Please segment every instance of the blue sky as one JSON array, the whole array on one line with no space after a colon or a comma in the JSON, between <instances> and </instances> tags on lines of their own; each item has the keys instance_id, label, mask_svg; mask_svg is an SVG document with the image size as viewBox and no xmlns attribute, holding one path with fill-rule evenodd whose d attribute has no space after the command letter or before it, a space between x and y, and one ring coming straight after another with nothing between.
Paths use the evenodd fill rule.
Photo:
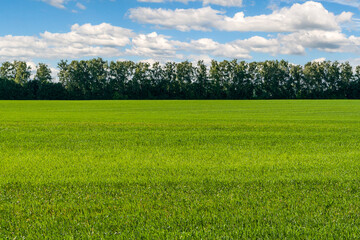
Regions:
<instances>
[{"instance_id":1,"label":"blue sky","mask_svg":"<svg viewBox=\"0 0 360 240\"><path fill-rule=\"evenodd\" d=\"M195 61L202 59L208 62L212 59L236 59L250 61L260 61L268 59L284 59L300 65L313 60L330 60L349 61L354 65L360 64L360 0L334 0L312 1L277 0L114 0L7 0L1 2L0 15L0 62L18 60L23 60L33 64L43 61L54 67L60 59L87 59L95 57L102 57L107 60L160 61Z\"/></svg>"}]
</instances>

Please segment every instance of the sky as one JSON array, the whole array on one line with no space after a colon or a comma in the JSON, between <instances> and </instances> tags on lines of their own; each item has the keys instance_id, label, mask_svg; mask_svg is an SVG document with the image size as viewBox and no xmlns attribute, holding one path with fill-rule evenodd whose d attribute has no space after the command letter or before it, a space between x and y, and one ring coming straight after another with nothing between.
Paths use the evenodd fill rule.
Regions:
<instances>
[{"instance_id":1,"label":"sky","mask_svg":"<svg viewBox=\"0 0 360 240\"><path fill-rule=\"evenodd\" d=\"M0 62L18 60L27 61L34 68L38 62L49 64L55 72L56 66L61 59L80 60L101 57L109 61L118 60L146 61L152 63L158 61L162 63L169 61L178 62L188 60L193 62L203 60L208 63L213 59L220 61L235 59L249 61L279 60L283 59L295 64L304 64L309 61L336 60L343 62L348 61L354 65L360 65L360 0L333 0L311 1L281 0L114 0L2 0L0 11Z\"/></svg>"}]
</instances>

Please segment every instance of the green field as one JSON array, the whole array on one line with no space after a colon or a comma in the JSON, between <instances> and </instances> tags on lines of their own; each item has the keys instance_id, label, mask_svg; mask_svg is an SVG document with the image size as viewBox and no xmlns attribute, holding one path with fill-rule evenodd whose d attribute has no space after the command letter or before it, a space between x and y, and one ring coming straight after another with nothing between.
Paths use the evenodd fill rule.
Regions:
<instances>
[{"instance_id":1,"label":"green field","mask_svg":"<svg viewBox=\"0 0 360 240\"><path fill-rule=\"evenodd\" d=\"M0 239L102 239L285 239L357 239L360 235L360 101L333 101L66 101L0 101Z\"/></svg>"}]
</instances>

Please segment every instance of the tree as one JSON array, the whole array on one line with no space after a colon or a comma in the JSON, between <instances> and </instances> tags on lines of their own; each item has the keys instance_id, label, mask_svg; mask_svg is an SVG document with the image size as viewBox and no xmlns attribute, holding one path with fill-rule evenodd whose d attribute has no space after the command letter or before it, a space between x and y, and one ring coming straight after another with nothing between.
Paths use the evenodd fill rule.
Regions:
<instances>
[{"instance_id":1,"label":"tree","mask_svg":"<svg viewBox=\"0 0 360 240\"><path fill-rule=\"evenodd\" d=\"M295 98L297 99L306 97L306 93L303 88L304 80L303 70L302 66L298 65L295 65L291 64L290 67L290 76L288 84L287 82L288 88L289 89L291 89L290 98Z\"/></svg>"},{"instance_id":2,"label":"tree","mask_svg":"<svg viewBox=\"0 0 360 240\"><path fill-rule=\"evenodd\" d=\"M340 65L340 72L341 70L340 77L340 81L338 81L337 88L339 89L338 98L344 98L348 97L347 95L348 89L352 80L353 80L353 69L349 62L345 62Z\"/></svg>"},{"instance_id":3,"label":"tree","mask_svg":"<svg viewBox=\"0 0 360 240\"><path fill-rule=\"evenodd\" d=\"M67 61L68 60L61 60L58 64L59 72L58 74L59 80L67 89L71 83L71 80L69 74L69 70L68 72L69 65Z\"/></svg>"},{"instance_id":4,"label":"tree","mask_svg":"<svg viewBox=\"0 0 360 240\"><path fill-rule=\"evenodd\" d=\"M5 79L0 77L0 100L18 100L25 99L24 92L24 90L22 86L16 83L12 80Z\"/></svg>"},{"instance_id":5,"label":"tree","mask_svg":"<svg viewBox=\"0 0 360 240\"><path fill-rule=\"evenodd\" d=\"M165 71L159 62L155 62L152 66L150 73L151 90L153 98L162 99L168 99L169 97L169 90L170 86L169 81L166 80L166 76Z\"/></svg>"},{"instance_id":6,"label":"tree","mask_svg":"<svg viewBox=\"0 0 360 240\"><path fill-rule=\"evenodd\" d=\"M249 63L248 74L248 76L251 82L253 87L252 98L257 99L261 99L264 95L263 83L263 79L260 73L261 69L261 63L254 62L250 62L252 63Z\"/></svg>"},{"instance_id":7,"label":"tree","mask_svg":"<svg viewBox=\"0 0 360 240\"><path fill-rule=\"evenodd\" d=\"M5 62L3 62L1 67L0 68L0 78L6 79L9 80L14 80L15 78L14 69L14 65L11 63L7 61Z\"/></svg>"},{"instance_id":8,"label":"tree","mask_svg":"<svg viewBox=\"0 0 360 240\"><path fill-rule=\"evenodd\" d=\"M13 65L14 73L14 81L17 83L21 85L25 85L27 81L29 81L31 74L31 67L27 65L27 63L23 61L14 61Z\"/></svg>"},{"instance_id":9,"label":"tree","mask_svg":"<svg viewBox=\"0 0 360 240\"><path fill-rule=\"evenodd\" d=\"M208 77L207 72L207 68L203 61L198 61L197 66L195 70L195 75L194 92L195 98L200 99L204 99L208 98L209 90Z\"/></svg>"},{"instance_id":10,"label":"tree","mask_svg":"<svg viewBox=\"0 0 360 240\"><path fill-rule=\"evenodd\" d=\"M209 72L209 77L211 85L210 98L215 99L221 99L222 93L223 92L222 89L221 76L219 64L216 60L212 60Z\"/></svg>"},{"instance_id":11,"label":"tree","mask_svg":"<svg viewBox=\"0 0 360 240\"><path fill-rule=\"evenodd\" d=\"M42 83L47 83L51 82L52 78L51 74L51 70L47 65L43 63L39 63L37 67L36 73L34 79Z\"/></svg>"},{"instance_id":12,"label":"tree","mask_svg":"<svg viewBox=\"0 0 360 240\"><path fill-rule=\"evenodd\" d=\"M232 79L232 81L229 87L229 97L232 99L246 99L247 97L245 91L247 91L247 87L245 82L247 78L246 79L247 69L247 63L243 61L239 63L236 60L231 61L233 74Z\"/></svg>"},{"instance_id":13,"label":"tree","mask_svg":"<svg viewBox=\"0 0 360 240\"><path fill-rule=\"evenodd\" d=\"M185 61L176 64L176 73L177 77L176 79L180 88L180 92L179 97L182 99L192 99L194 98L194 94L192 86L192 84L194 80L194 69L191 62L187 61Z\"/></svg>"},{"instance_id":14,"label":"tree","mask_svg":"<svg viewBox=\"0 0 360 240\"><path fill-rule=\"evenodd\" d=\"M147 98L144 96L149 96L149 92L148 91L150 87L149 72L150 63L146 63L140 62L134 65L134 72L132 77L128 83L128 90L129 96L132 96L132 99L143 99Z\"/></svg>"},{"instance_id":15,"label":"tree","mask_svg":"<svg viewBox=\"0 0 360 240\"><path fill-rule=\"evenodd\" d=\"M29 82L31 69L25 62L17 61L3 63L0 68L0 99L288 99L311 98L315 99L330 98L360 98L360 66L356 67L355 72L348 62L343 63L327 61L319 62L309 62L305 66L295 65L283 60L279 61L275 60L260 62L239 62L235 60L218 62L214 60L207 67L203 61L198 61L195 67L189 60L179 63L169 62L163 65L157 62L152 65L144 62L135 63L130 61L107 62L100 58L69 62L62 60L58 63L59 71L58 75L60 83L52 83L51 78L51 71L46 64L41 63L37 66L35 78Z\"/></svg>"},{"instance_id":16,"label":"tree","mask_svg":"<svg viewBox=\"0 0 360 240\"><path fill-rule=\"evenodd\" d=\"M219 83L221 91L220 92L220 99L229 99L230 97L230 86L231 86L233 82L234 74L233 63L232 65L230 61L225 60L221 62L220 62L218 66L219 74L220 78L219 79Z\"/></svg>"},{"instance_id":17,"label":"tree","mask_svg":"<svg viewBox=\"0 0 360 240\"><path fill-rule=\"evenodd\" d=\"M324 79L324 63L312 62L310 62L305 65L304 70L304 85L306 93L306 96L309 98L316 99L320 99L324 98L324 89L326 89L326 87Z\"/></svg>"},{"instance_id":18,"label":"tree","mask_svg":"<svg viewBox=\"0 0 360 240\"><path fill-rule=\"evenodd\" d=\"M91 95L90 84L87 82L89 78L86 63L86 61L72 61L69 65L67 61L61 61L58 65L60 70L58 75L60 81L67 90L71 99L90 99Z\"/></svg>"},{"instance_id":19,"label":"tree","mask_svg":"<svg viewBox=\"0 0 360 240\"><path fill-rule=\"evenodd\" d=\"M101 58L95 58L97 59L92 59L84 62L85 66L83 70L86 72L87 79L84 79L83 84L84 84L84 89L86 84L88 87L86 95L87 95L87 98L92 99L104 99L105 97L105 92L108 76L108 63Z\"/></svg>"},{"instance_id":20,"label":"tree","mask_svg":"<svg viewBox=\"0 0 360 240\"><path fill-rule=\"evenodd\" d=\"M179 98L180 94L180 85L178 81L177 82L176 63L174 62L167 62L165 65L165 70L164 68L165 74L164 72L165 81L169 87L169 97L170 99L174 99Z\"/></svg>"},{"instance_id":21,"label":"tree","mask_svg":"<svg viewBox=\"0 0 360 240\"><path fill-rule=\"evenodd\" d=\"M66 89L63 87L61 83L57 83L49 82L50 83L45 83L41 84L40 82L40 88L38 89L36 98L42 100L63 100L67 99Z\"/></svg>"},{"instance_id":22,"label":"tree","mask_svg":"<svg viewBox=\"0 0 360 240\"><path fill-rule=\"evenodd\" d=\"M114 99L127 99L128 97L128 92L127 87L128 83L132 78L133 76L134 62L130 61L121 61L113 62L113 60L110 64L109 69L109 75L108 84L109 92L111 92L111 98Z\"/></svg>"},{"instance_id":23,"label":"tree","mask_svg":"<svg viewBox=\"0 0 360 240\"><path fill-rule=\"evenodd\" d=\"M347 97L351 99L360 99L360 66L358 66L355 68L355 72L353 76L352 80L349 84L349 86L347 92Z\"/></svg>"}]
</instances>

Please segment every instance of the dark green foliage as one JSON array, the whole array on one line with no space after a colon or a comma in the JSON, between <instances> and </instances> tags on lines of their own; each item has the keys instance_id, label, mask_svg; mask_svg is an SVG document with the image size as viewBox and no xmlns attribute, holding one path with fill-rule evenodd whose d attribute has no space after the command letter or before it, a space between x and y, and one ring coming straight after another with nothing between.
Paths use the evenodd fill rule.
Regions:
<instances>
[{"instance_id":1,"label":"dark green foliage","mask_svg":"<svg viewBox=\"0 0 360 240\"><path fill-rule=\"evenodd\" d=\"M348 94L348 98L352 99L356 99L360 98L360 66L357 66L355 70L355 75L354 73L353 81L351 81L348 87L347 94Z\"/></svg>"},{"instance_id":2,"label":"dark green foliage","mask_svg":"<svg viewBox=\"0 0 360 240\"><path fill-rule=\"evenodd\" d=\"M38 65L34 79L30 79L31 73L31 68L24 62L16 61L12 63L8 62L4 62L0 68L0 100L20 100L24 99L37 100L61 100L69 98L68 94L64 86L60 83L56 83L52 82L51 71L49 67L45 64L41 63Z\"/></svg>"},{"instance_id":3,"label":"dark green foliage","mask_svg":"<svg viewBox=\"0 0 360 240\"><path fill-rule=\"evenodd\" d=\"M24 89L21 85L18 84L11 80L5 79L0 77L0 99L3 100L10 100L23 99L25 98Z\"/></svg>"},{"instance_id":4,"label":"dark green foliage","mask_svg":"<svg viewBox=\"0 0 360 240\"><path fill-rule=\"evenodd\" d=\"M68 98L67 95L65 88L63 87L61 83L46 82L42 82L38 80L31 80L33 81L28 81L25 86L25 88L27 99L40 100L64 100Z\"/></svg>"},{"instance_id":5,"label":"dark green foliage","mask_svg":"<svg viewBox=\"0 0 360 240\"><path fill-rule=\"evenodd\" d=\"M100 58L95 59L69 62L61 60L58 65L59 71L58 75L61 85L51 85L51 72L48 66L40 63L33 81L30 80L30 69L25 62L14 61L14 63L4 62L0 68L0 77L16 82L25 94L11 95L17 91L10 90L10 93L0 93L0 99L54 99L54 90L57 99L72 99L76 100L89 99L95 100L110 99L356 99L360 98L360 72L359 67L354 70L348 62L343 63L326 61L320 62L309 62L303 66L291 64L285 61L245 62L236 60L219 62L214 60L207 67L202 60L196 64L186 61L178 63L170 62L163 65L157 62L152 65L143 62L135 63L131 61L107 62Z\"/></svg>"}]
</instances>

